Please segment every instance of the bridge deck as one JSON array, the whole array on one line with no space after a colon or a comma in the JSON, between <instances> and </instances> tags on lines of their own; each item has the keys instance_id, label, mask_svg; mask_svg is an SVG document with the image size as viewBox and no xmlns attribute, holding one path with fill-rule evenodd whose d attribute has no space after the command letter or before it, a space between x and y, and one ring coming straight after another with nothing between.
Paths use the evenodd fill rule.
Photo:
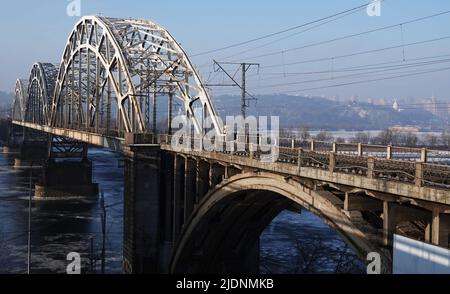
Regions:
<instances>
[{"instance_id":1,"label":"bridge deck","mask_svg":"<svg viewBox=\"0 0 450 294\"><path fill-rule=\"evenodd\" d=\"M450 151L444 150L427 150L423 148L411 148L355 144L342 144L312 141L308 142L291 139L280 139L277 149L278 157L275 162L266 162L261 160L265 154L258 149L263 145L245 144L243 151L229 152L206 151L201 148L176 148L171 144L172 136L160 135L160 145L163 150L220 162L226 165L231 164L293 176L312 179L362 189L421 200L450 205L450 164ZM94 145L121 151L127 143L124 138L114 137L84 131L54 127L19 121L13 121L14 124L52 134L66 137ZM195 147L196 139L191 138L188 147ZM223 144L236 144L236 142L223 142Z\"/></svg>"},{"instance_id":2,"label":"bridge deck","mask_svg":"<svg viewBox=\"0 0 450 294\"><path fill-rule=\"evenodd\" d=\"M174 147L169 136L161 137L161 149L176 153L221 163L225 165L233 165L250 168L257 170L310 179L347 186L355 190L359 189L372 191L376 193L398 197L405 197L417 200L450 205L450 166L403 160L384 159L367 156L360 156L343 154L332 152L308 151L298 147L279 147L279 158L274 162L267 162L261 161L261 153L244 151L234 152L227 152L206 151L199 148L184 148Z\"/></svg>"},{"instance_id":3,"label":"bridge deck","mask_svg":"<svg viewBox=\"0 0 450 294\"><path fill-rule=\"evenodd\" d=\"M68 129L56 127L51 127L46 125L42 125L28 122L13 120L12 122L13 124L29 128L51 134L59 136L63 136L71 139L78 140L82 142L107 148L118 151L122 150L125 139L117 137L114 137L96 133L88 132L80 130Z\"/></svg>"}]
</instances>

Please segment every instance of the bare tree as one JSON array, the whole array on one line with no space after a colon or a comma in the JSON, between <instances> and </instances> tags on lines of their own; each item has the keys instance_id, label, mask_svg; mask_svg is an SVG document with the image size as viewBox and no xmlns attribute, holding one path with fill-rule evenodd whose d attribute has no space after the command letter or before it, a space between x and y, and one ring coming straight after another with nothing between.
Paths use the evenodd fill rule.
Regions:
<instances>
[{"instance_id":1,"label":"bare tree","mask_svg":"<svg viewBox=\"0 0 450 294\"><path fill-rule=\"evenodd\" d=\"M284 128L280 130L279 134L281 138L292 138L293 136L293 135L292 131L286 128Z\"/></svg>"},{"instance_id":2,"label":"bare tree","mask_svg":"<svg viewBox=\"0 0 450 294\"><path fill-rule=\"evenodd\" d=\"M305 140L309 139L311 136L309 131L309 127L305 126L301 126L303 127L300 127L300 139Z\"/></svg>"},{"instance_id":3,"label":"bare tree","mask_svg":"<svg viewBox=\"0 0 450 294\"><path fill-rule=\"evenodd\" d=\"M315 140L322 141L333 141L334 139L333 135L330 133L325 131L321 131L315 136Z\"/></svg>"},{"instance_id":4,"label":"bare tree","mask_svg":"<svg viewBox=\"0 0 450 294\"><path fill-rule=\"evenodd\" d=\"M440 144L438 136L437 136L433 134L427 134L424 139L423 141L424 145L431 147L435 147L439 145Z\"/></svg>"},{"instance_id":5,"label":"bare tree","mask_svg":"<svg viewBox=\"0 0 450 294\"><path fill-rule=\"evenodd\" d=\"M371 138L370 133L363 132L359 132L355 134L355 135L351 140L352 143L356 143L369 144L371 140Z\"/></svg>"},{"instance_id":6,"label":"bare tree","mask_svg":"<svg viewBox=\"0 0 450 294\"><path fill-rule=\"evenodd\" d=\"M342 137L338 137L334 140L338 143L345 143L346 141L346 139Z\"/></svg>"},{"instance_id":7,"label":"bare tree","mask_svg":"<svg viewBox=\"0 0 450 294\"><path fill-rule=\"evenodd\" d=\"M442 132L441 136L441 140L444 146L446 147L450 147L450 130L444 130L446 131Z\"/></svg>"},{"instance_id":8,"label":"bare tree","mask_svg":"<svg viewBox=\"0 0 450 294\"><path fill-rule=\"evenodd\" d=\"M375 143L378 144L384 145L393 144L394 138L394 133L393 131L389 129L385 129L377 135L374 139Z\"/></svg>"},{"instance_id":9,"label":"bare tree","mask_svg":"<svg viewBox=\"0 0 450 294\"><path fill-rule=\"evenodd\" d=\"M409 147L413 147L417 145L418 139L415 133L409 132L405 133L404 133L399 136L398 136L400 140L399 145L407 146Z\"/></svg>"}]
</instances>

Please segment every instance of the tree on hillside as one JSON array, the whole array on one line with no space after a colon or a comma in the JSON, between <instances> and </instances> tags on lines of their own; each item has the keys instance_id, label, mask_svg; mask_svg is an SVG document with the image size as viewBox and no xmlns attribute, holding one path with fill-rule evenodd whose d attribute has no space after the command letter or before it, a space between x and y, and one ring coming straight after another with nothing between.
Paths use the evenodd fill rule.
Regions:
<instances>
[{"instance_id":1,"label":"tree on hillside","mask_svg":"<svg viewBox=\"0 0 450 294\"><path fill-rule=\"evenodd\" d=\"M389 129L385 129L377 135L374 139L375 142L373 142L377 144L386 145L393 144L394 138L394 133L393 131Z\"/></svg>"},{"instance_id":2,"label":"tree on hillside","mask_svg":"<svg viewBox=\"0 0 450 294\"><path fill-rule=\"evenodd\" d=\"M439 139L438 136L437 136L433 134L427 134L424 139L423 141L424 145L431 147L434 147L440 145Z\"/></svg>"},{"instance_id":3,"label":"tree on hillside","mask_svg":"<svg viewBox=\"0 0 450 294\"><path fill-rule=\"evenodd\" d=\"M336 143L346 143L346 139L342 137L337 137L335 140Z\"/></svg>"},{"instance_id":4,"label":"tree on hillside","mask_svg":"<svg viewBox=\"0 0 450 294\"><path fill-rule=\"evenodd\" d=\"M303 127L300 127L300 139L305 140L310 139L311 136L309 131L309 127L305 126L301 126Z\"/></svg>"},{"instance_id":5,"label":"tree on hillside","mask_svg":"<svg viewBox=\"0 0 450 294\"><path fill-rule=\"evenodd\" d=\"M450 147L450 130L444 130L446 131L442 132L441 136L441 140L444 146L449 147Z\"/></svg>"},{"instance_id":6,"label":"tree on hillside","mask_svg":"<svg viewBox=\"0 0 450 294\"><path fill-rule=\"evenodd\" d=\"M359 132L355 134L355 135L351 140L352 143L356 143L369 144L369 143L371 140L371 138L370 133L363 132Z\"/></svg>"},{"instance_id":7,"label":"tree on hillside","mask_svg":"<svg viewBox=\"0 0 450 294\"><path fill-rule=\"evenodd\" d=\"M418 141L418 139L415 133L409 132L405 133L399 135L401 136L397 136L399 139L398 145L402 146L413 147L417 145Z\"/></svg>"},{"instance_id":8,"label":"tree on hillside","mask_svg":"<svg viewBox=\"0 0 450 294\"><path fill-rule=\"evenodd\" d=\"M325 131L321 131L315 136L315 140L322 141L333 141L334 139L333 135L330 133Z\"/></svg>"}]
</instances>

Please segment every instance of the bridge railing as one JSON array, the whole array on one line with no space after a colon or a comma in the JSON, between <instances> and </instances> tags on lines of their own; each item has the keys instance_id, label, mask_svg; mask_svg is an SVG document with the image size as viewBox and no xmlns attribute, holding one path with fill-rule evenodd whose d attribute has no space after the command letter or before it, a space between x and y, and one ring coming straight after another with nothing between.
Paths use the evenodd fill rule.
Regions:
<instances>
[{"instance_id":1,"label":"bridge railing","mask_svg":"<svg viewBox=\"0 0 450 294\"><path fill-rule=\"evenodd\" d=\"M436 150L424 148L395 146L389 145L379 145L355 143L349 143L329 142L313 140L314 139L303 140L292 138L280 138L279 143L280 147L285 147L309 149L312 151L325 152L334 152L340 154L345 154L359 156L368 156L377 158L394 159L405 161L421 161L430 163L434 163L442 165L450 165L450 150Z\"/></svg>"},{"instance_id":2,"label":"bridge railing","mask_svg":"<svg viewBox=\"0 0 450 294\"><path fill-rule=\"evenodd\" d=\"M176 139L179 146L188 150L221 152L235 156L245 157L257 160L265 159L276 150L275 162L296 165L300 168L305 167L327 170L332 173L336 172L364 176L370 178L410 183L419 187L428 186L450 188L450 165L436 164L442 161L427 162L429 151L423 148L410 148L375 145L369 145L325 142L309 141L309 146L305 141L291 142L291 146L283 146L275 144L265 144L244 142L237 140L230 141L216 140L209 141L215 148L205 151L203 139L195 137L180 137ZM172 145L173 136L167 135L160 135L160 143ZM447 159L447 151L431 151L434 156ZM307 147L296 147L299 145Z\"/></svg>"},{"instance_id":3,"label":"bridge railing","mask_svg":"<svg viewBox=\"0 0 450 294\"><path fill-rule=\"evenodd\" d=\"M421 176L420 180L424 186L438 186L446 188L450 187L450 169L448 166L433 164L422 164Z\"/></svg>"}]
</instances>

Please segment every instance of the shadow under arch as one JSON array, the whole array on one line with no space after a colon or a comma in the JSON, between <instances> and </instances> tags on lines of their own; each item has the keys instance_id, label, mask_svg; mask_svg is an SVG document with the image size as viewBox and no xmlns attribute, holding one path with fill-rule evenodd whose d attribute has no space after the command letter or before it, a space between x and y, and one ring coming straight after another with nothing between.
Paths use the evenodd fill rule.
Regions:
<instances>
[{"instance_id":1,"label":"shadow under arch","mask_svg":"<svg viewBox=\"0 0 450 294\"><path fill-rule=\"evenodd\" d=\"M174 248L169 267L170 273L246 273L256 271L251 259L251 249L255 247L262 232L273 219L282 211L294 203L298 204L316 214L339 233L360 258L365 259L369 252L379 252L381 256L382 272L390 272L390 256L388 252L374 243L364 230L359 229L342 211L340 207L336 207L324 191L315 191L301 184L298 180L264 172L239 174L224 180L210 191L201 201L184 226Z\"/></svg>"}]
</instances>

